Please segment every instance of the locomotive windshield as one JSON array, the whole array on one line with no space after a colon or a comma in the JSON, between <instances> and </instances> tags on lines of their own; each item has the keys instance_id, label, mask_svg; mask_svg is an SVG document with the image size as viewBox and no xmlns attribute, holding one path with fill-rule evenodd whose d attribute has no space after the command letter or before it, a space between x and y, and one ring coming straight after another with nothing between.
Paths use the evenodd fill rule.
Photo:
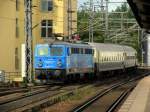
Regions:
<instances>
[{"instance_id":1,"label":"locomotive windshield","mask_svg":"<svg viewBox=\"0 0 150 112\"><path fill-rule=\"evenodd\" d=\"M63 54L63 48L59 47L52 47L51 46L50 51L51 56L62 56Z\"/></svg>"},{"instance_id":2,"label":"locomotive windshield","mask_svg":"<svg viewBox=\"0 0 150 112\"><path fill-rule=\"evenodd\" d=\"M38 48L38 55L41 56L47 56L48 54L48 48L46 47L41 47L43 48Z\"/></svg>"}]
</instances>

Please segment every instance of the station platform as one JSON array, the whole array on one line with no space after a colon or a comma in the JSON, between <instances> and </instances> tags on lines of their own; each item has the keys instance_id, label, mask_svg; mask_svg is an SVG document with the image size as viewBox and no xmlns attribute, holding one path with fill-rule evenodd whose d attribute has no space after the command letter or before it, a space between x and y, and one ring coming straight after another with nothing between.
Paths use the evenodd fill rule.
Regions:
<instances>
[{"instance_id":1,"label":"station platform","mask_svg":"<svg viewBox=\"0 0 150 112\"><path fill-rule=\"evenodd\" d=\"M118 111L119 112L150 112L150 76L146 76L148 77L143 78L138 84L126 100Z\"/></svg>"}]
</instances>

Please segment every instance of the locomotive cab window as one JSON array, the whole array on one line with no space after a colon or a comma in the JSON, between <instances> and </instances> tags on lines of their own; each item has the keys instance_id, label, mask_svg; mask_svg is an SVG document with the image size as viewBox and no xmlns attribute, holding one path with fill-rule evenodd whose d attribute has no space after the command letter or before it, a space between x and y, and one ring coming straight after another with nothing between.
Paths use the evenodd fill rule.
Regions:
<instances>
[{"instance_id":1,"label":"locomotive cab window","mask_svg":"<svg viewBox=\"0 0 150 112\"><path fill-rule=\"evenodd\" d=\"M51 47L50 50L50 55L53 56L62 56L63 54L63 48L61 47Z\"/></svg>"},{"instance_id":2,"label":"locomotive cab window","mask_svg":"<svg viewBox=\"0 0 150 112\"><path fill-rule=\"evenodd\" d=\"M44 47L43 48L39 48L38 51L38 55L41 56L47 56L48 54L48 48Z\"/></svg>"}]
</instances>

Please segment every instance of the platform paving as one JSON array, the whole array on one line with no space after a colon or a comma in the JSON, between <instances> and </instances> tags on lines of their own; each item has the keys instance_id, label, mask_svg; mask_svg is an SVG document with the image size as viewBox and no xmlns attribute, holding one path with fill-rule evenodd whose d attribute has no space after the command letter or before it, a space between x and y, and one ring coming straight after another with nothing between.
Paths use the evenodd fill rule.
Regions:
<instances>
[{"instance_id":1,"label":"platform paving","mask_svg":"<svg viewBox=\"0 0 150 112\"><path fill-rule=\"evenodd\" d=\"M143 78L138 84L136 87L129 96L118 111L119 112L150 112L150 76L146 76L148 77Z\"/></svg>"}]
</instances>

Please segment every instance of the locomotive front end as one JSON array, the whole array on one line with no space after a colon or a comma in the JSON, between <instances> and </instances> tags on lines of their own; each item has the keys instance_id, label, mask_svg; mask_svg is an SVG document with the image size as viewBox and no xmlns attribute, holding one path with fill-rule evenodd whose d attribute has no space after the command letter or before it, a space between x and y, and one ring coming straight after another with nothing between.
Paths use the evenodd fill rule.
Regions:
<instances>
[{"instance_id":1,"label":"locomotive front end","mask_svg":"<svg viewBox=\"0 0 150 112\"><path fill-rule=\"evenodd\" d=\"M63 73L64 75L65 67L66 67L65 62L66 61L65 58L65 47L62 45L38 45L36 46L35 55L35 61L34 65L35 69L35 78L41 80L43 79L48 80L55 78L57 78L61 76Z\"/></svg>"}]
</instances>

